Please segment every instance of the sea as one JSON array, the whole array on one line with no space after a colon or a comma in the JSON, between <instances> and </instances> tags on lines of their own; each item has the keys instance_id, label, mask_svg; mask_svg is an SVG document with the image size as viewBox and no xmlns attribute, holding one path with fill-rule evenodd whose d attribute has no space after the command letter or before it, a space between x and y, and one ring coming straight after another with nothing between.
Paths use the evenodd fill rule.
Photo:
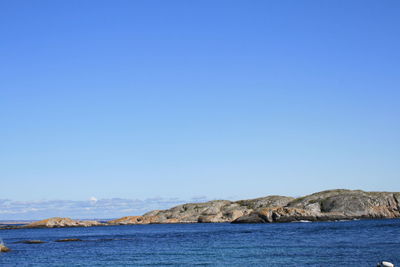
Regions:
<instances>
[{"instance_id":1,"label":"sea","mask_svg":"<svg viewBox=\"0 0 400 267\"><path fill-rule=\"evenodd\" d=\"M222 223L200 224L166 224L84 227L74 228L28 229L0 230L0 237L12 251L0 254L0 266L376 266L379 261L389 261L400 267L400 219L385 219L381 220L369 220L326 222L307 222L260 224L236 224ZM16 243L24 240L41 240L47 242L42 244L30 244ZM77 238L83 240L78 242L55 242L56 239Z\"/></svg>"}]
</instances>

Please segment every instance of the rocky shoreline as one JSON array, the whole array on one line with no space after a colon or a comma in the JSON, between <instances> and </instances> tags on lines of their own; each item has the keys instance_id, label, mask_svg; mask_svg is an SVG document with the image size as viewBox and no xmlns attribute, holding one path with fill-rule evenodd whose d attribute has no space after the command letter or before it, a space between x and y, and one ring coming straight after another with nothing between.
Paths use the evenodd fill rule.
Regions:
<instances>
[{"instance_id":1,"label":"rocky shoreline","mask_svg":"<svg viewBox=\"0 0 400 267\"><path fill-rule=\"evenodd\" d=\"M167 210L155 210L140 216L128 216L106 222L90 221L81 221L57 217L43 220L20 226L6 226L1 229L42 228L73 227L84 227L114 225L183 223L271 223L305 221L328 221L362 219L400 218L400 192L367 192L359 190L350 190L340 189L324 191L298 198L282 196L269 196L253 199L236 201L218 200L201 203L192 203L179 205Z\"/></svg>"}]
</instances>

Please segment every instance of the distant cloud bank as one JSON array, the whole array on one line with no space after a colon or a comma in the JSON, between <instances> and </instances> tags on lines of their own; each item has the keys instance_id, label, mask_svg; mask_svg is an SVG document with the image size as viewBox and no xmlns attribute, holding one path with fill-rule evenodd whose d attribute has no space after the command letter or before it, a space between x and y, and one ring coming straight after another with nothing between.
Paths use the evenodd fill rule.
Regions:
<instances>
[{"instance_id":1,"label":"distant cloud bank","mask_svg":"<svg viewBox=\"0 0 400 267\"><path fill-rule=\"evenodd\" d=\"M104 199L99 199L92 197L86 201L58 200L28 201L15 201L7 199L0 199L0 218L3 220L20 220L41 219L58 216L61 217L68 217L84 219L89 218L113 218L131 215L140 215L151 210L160 209L166 209L181 204L192 202L203 202L208 200L204 197L194 197L191 199L184 200L176 198L151 198L143 200L135 199L124 199L120 198Z\"/></svg>"}]
</instances>

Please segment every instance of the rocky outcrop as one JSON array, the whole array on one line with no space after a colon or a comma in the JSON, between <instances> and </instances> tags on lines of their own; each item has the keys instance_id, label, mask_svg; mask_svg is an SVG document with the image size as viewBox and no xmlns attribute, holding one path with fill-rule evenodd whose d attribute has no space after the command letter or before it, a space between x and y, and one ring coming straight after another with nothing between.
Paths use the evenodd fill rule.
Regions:
<instances>
[{"instance_id":1,"label":"rocky outcrop","mask_svg":"<svg viewBox=\"0 0 400 267\"><path fill-rule=\"evenodd\" d=\"M50 228L69 227L83 227L96 226L103 225L102 223L95 221L79 221L68 218L55 217L47 219L31 223L23 227L28 228Z\"/></svg>"},{"instance_id":2,"label":"rocky outcrop","mask_svg":"<svg viewBox=\"0 0 400 267\"><path fill-rule=\"evenodd\" d=\"M0 244L0 252L7 252L12 251L10 249L3 244Z\"/></svg>"},{"instance_id":3,"label":"rocky outcrop","mask_svg":"<svg viewBox=\"0 0 400 267\"><path fill-rule=\"evenodd\" d=\"M219 200L211 201L203 203L192 203L180 205L166 210L157 210L149 212L141 216L129 216L109 222L111 224L141 224L164 223L219 223L223 222L244 223L267 223L278 222L311 221L343 220L369 218L395 218L400 217L400 193L378 192L366 192L358 190L329 190L298 198L287 197L283 196L269 196L255 199L235 201Z\"/></svg>"},{"instance_id":4,"label":"rocky outcrop","mask_svg":"<svg viewBox=\"0 0 400 267\"><path fill-rule=\"evenodd\" d=\"M297 199L287 205L293 207L300 208L314 212L314 214L324 217L328 217L343 216L350 219L363 218L393 218L400 217L400 206L399 202L400 198L400 193L378 192L366 192L359 190L330 190L317 193Z\"/></svg>"},{"instance_id":5,"label":"rocky outcrop","mask_svg":"<svg viewBox=\"0 0 400 267\"><path fill-rule=\"evenodd\" d=\"M145 221L147 217L153 223L172 223L176 222L181 223L214 223L231 222L241 217L249 214L255 210L270 207L277 207L288 204L293 198L281 196L269 196L267 197L250 200L243 200L234 202L225 200L218 200L201 203L192 203L180 205L167 210L158 210L147 213L142 216Z\"/></svg>"},{"instance_id":6,"label":"rocky outcrop","mask_svg":"<svg viewBox=\"0 0 400 267\"><path fill-rule=\"evenodd\" d=\"M108 222L108 224L117 225L137 224L149 224L153 222L153 220L152 216L146 216L148 217L140 216L127 216L119 219L113 220Z\"/></svg>"},{"instance_id":7,"label":"rocky outcrop","mask_svg":"<svg viewBox=\"0 0 400 267\"><path fill-rule=\"evenodd\" d=\"M256 210L247 216L243 216L233 221L235 223L252 223L275 222L287 222L307 220L308 221L349 220L353 219L396 218L400 217L400 207L399 203L400 197L400 193L378 192L366 192L359 190L328 190L292 200L284 206L277 209L264 209Z\"/></svg>"},{"instance_id":8,"label":"rocky outcrop","mask_svg":"<svg viewBox=\"0 0 400 267\"><path fill-rule=\"evenodd\" d=\"M113 225L120 225L139 224L151 224L160 223L161 220L156 216L152 216L150 215L148 216L129 216L123 217L119 219L113 220L108 222L108 224ZM179 221L175 219L171 218L173 219L167 219L162 221L162 223L179 223Z\"/></svg>"},{"instance_id":9,"label":"rocky outcrop","mask_svg":"<svg viewBox=\"0 0 400 267\"><path fill-rule=\"evenodd\" d=\"M276 207L272 208L268 208L255 211L246 216L240 217L233 221L235 223L264 223L281 222L300 221L309 220L313 220L313 213L305 210L296 208L280 207Z\"/></svg>"},{"instance_id":10,"label":"rocky outcrop","mask_svg":"<svg viewBox=\"0 0 400 267\"><path fill-rule=\"evenodd\" d=\"M254 211L264 208L280 207L287 204L295 198L280 196L269 196L250 200L243 200L234 202L225 200L218 200L201 203L190 203L181 205L165 210L155 210L147 213L141 216L129 216L107 222L110 224L126 225L127 224L139 224L184 223L212 223L231 222L243 216L248 215Z\"/></svg>"}]
</instances>

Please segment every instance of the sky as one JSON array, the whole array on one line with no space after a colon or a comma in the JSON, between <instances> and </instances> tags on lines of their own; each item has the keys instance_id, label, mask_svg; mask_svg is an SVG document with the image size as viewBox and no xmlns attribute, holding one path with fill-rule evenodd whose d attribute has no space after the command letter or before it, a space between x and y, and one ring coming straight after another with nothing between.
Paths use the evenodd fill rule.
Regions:
<instances>
[{"instance_id":1,"label":"sky","mask_svg":"<svg viewBox=\"0 0 400 267\"><path fill-rule=\"evenodd\" d=\"M49 217L63 212L73 217L110 217L122 214L128 215L187 201L214 199L240 199L274 195L299 196L328 189L343 188L373 191L400 191L400 1L343 0L331 1L310 0L260 1L172 1L100 1L96 0L42 1L14 1L0 2L0 215L0 219ZM92 207L100 204L111 208L106 213Z\"/></svg>"}]
</instances>

